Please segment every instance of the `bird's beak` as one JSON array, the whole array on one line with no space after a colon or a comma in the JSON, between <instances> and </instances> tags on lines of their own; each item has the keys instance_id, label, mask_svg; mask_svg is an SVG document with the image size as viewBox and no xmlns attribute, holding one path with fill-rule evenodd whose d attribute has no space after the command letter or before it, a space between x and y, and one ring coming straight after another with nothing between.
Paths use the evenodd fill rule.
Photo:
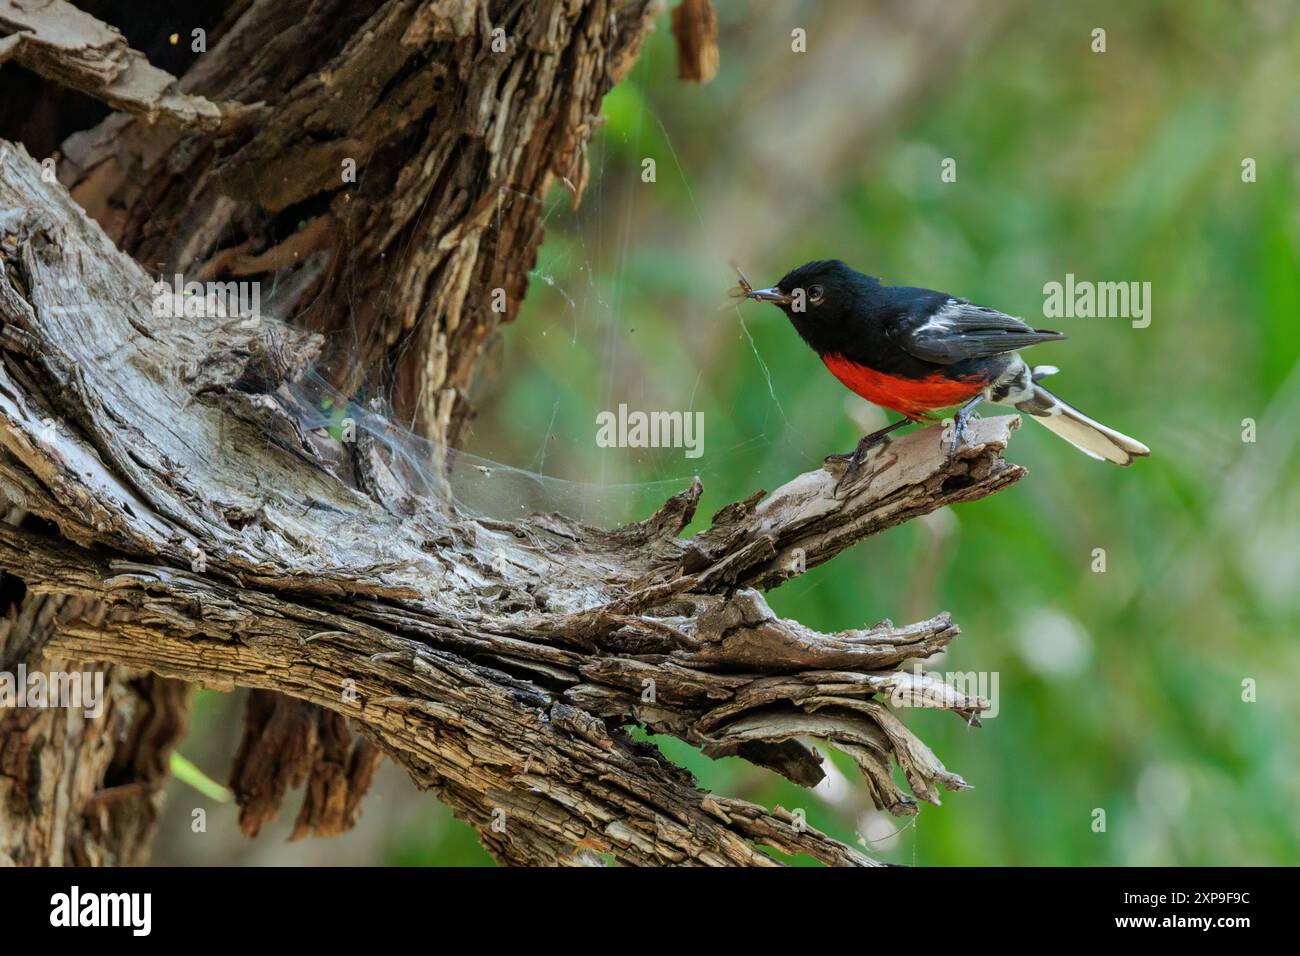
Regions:
<instances>
[{"instance_id":1,"label":"bird's beak","mask_svg":"<svg viewBox=\"0 0 1300 956\"><path fill-rule=\"evenodd\" d=\"M789 304L793 302L792 297L782 292L776 287L765 289L758 289L752 290L745 294L745 298L752 299L759 301L769 301L778 304Z\"/></svg>"}]
</instances>

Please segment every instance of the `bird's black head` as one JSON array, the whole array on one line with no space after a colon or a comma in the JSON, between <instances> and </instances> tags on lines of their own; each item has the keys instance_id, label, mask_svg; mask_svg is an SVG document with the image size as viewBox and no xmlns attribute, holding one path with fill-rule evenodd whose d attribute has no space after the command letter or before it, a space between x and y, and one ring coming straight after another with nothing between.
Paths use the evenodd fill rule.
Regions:
<instances>
[{"instance_id":1,"label":"bird's black head","mask_svg":"<svg viewBox=\"0 0 1300 956\"><path fill-rule=\"evenodd\" d=\"M774 303L786 313L799 331L807 337L807 331L833 328L863 308L874 291L880 288L878 280L853 269L840 260L814 260L789 271L773 288L750 291L745 297Z\"/></svg>"}]
</instances>

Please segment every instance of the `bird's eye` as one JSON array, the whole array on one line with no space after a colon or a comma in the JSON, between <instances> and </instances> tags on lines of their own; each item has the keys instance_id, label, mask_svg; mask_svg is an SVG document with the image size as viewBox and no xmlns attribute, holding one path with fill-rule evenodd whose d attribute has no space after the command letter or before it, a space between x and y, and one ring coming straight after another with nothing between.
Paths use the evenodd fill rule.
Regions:
<instances>
[{"instance_id":1,"label":"bird's eye","mask_svg":"<svg viewBox=\"0 0 1300 956\"><path fill-rule=\"evenodd\" d=\"M823 301L824 295L824 290L822 286L818 285L814 285L809 290L809 301L815 305L819 304Z\"/></svg>"}]
</instances>

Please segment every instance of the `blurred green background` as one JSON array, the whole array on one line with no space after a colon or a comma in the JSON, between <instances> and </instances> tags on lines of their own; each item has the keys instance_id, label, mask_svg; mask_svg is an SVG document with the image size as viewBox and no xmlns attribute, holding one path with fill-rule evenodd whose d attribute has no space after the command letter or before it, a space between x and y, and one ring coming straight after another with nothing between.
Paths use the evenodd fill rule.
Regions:
<instances>
[{"instance_id":1,"label":"blurred green background","mask_svg":"<svg viewBox=\"0 0 1300 956\"><path fill-rule=\"evenodd\" d=\"M681 83L666 12L630 77L609 95L590 152L592 184L576 212L559 186L547 198L547 235L521 318L505 330L468 447L481 455L562 478L641 483L701 473L707 491L701 514L808 469L886 419L832 380L775 308L728 300L734 259L762 286L809 258L837 257L888 282L939 288L1064 331L1071 340L1035 348L1031 361L1061 366L1051 388L1093 416L1148 443L1153 457L1125 470L1090 460L1028 422L1007 453L1031 473L1010 491L892 529L768 595L775 611L826 631L952 612L964 634L926 669L996 673L999 714L976 730L949 713L903 711L904 721L974 788L900 820L873 811L850 763L832 753L829 780L810 792L738 760L711 761L674 739L660 745L711 790L806 811L809 822L883 860L913 864L1294 864L1300 861L1300 455L1296 452L1300 401L1300 110L1300 20L1295 3L780 2L760 5L719 1L721 71L707 86ZM285 845L294 798L276 829L251 842L237 836L233 814L175 780L157 862L489 864L472 831L386 765L356 831L337 840ZM595 447L595 414L623 402L635 409L704 411L705 456ZM1043 319L1043 285L1078 278L1152 283L1152 325L1142 330L1119 318ZM218 779L224 775L238 733L239 698L204 694L183 753ZM632 519L673 486L611 492L610 501ZM204 839L191 839L189 813L197 805L213 813ZM794 28L807 30L807 53L790 51ZM956 182L940 181L943 159L956 160ZM1243 159L1256 161L1257 182L1242 182ZM1106 30L1106 52L1092 52L1094 28ZM1106 572L1093 572L1095 548L1106 549ZM1106 832L1093 832L1094 809L1106 810ZM1256 441L1243 441L1243 419L1256 422ZM655 182L642 181L644 159L655 160Z\"/></svg>"}]
</instances>

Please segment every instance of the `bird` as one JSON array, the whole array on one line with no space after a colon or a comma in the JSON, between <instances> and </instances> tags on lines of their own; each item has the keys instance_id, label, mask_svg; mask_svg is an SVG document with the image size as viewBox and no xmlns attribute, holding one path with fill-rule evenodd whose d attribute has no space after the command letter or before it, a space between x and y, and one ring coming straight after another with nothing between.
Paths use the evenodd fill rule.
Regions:
<instances>
[{"instance_id":1,"label":"bird","mask_svg":"<svg viewBox=\"0 0 1300 956\"><path fill-rule=\"evenodd\" d=\"M1038 381L1058 371L1054 366L1029 367L1017 350L1067 338L1059 332L1033 328L1019 318L943 292L922 288L886 285L836 259L810 261L788 272L774 287L754 290L742 274L740 293L746 299L773 303L785 313L798 334L816 353L833 376L861 398L900 414L904 417L862 438L852 455L830 456L850 462L845 476L858 468L870 448L907 423L935 420L934 410L956 407L948 455L955 454L977 405L984 401L1012 407L1028 415L1089 456L1123 466L1151 453L1146 445L1091 418L1048 391Z\"/></svg>"}]
</instances>

